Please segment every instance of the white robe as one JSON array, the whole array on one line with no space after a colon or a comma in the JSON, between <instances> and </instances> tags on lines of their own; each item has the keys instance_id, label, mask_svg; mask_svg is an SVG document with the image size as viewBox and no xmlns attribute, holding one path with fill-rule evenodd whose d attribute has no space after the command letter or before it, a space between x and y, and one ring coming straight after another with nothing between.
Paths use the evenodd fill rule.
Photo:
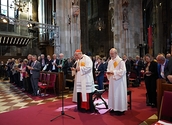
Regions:
<instances>
[{"instance_id":1,"label":"white robe","mask_svg":"<svg viewBox=\"0 0 172 125\"><path fill-rule=\"evenodd\" d=\"M75 102L77 102L77 97L76 84L74 79L74 83L73 94L72 101Z\"/></svg>"},{"instance_id":2,"label":"white robe","mask_svg":"<svg viewBox=\"0 0 172 125\"><path fill-rule=\"evenodd\" d=\"M75 76L74 81L73 95L72 100L73 102L77 102L77 97L76 84L76 71L72 71L72 76ZM77 64L76 65L78 66L78 61L76 61Z\"/></svg>"},{"instance_id":3,"label":"white robe","mask_svg":"<svg viewBox=\"0 0 172 125\"><path fill-rule=\"evenodd\" d=\"M107 75L107 77L109 81L109 86L108 101L108 105L109 109L113 109L115 111L123 111L127 110L128 105L127 102L127 90L126 71L125 62L121 60L123 59L121 59L118 55L114 60L111 59L108 63L107 72L112 72L115 74L113 75ZM116 66L114 66L114 62L116 62Z\"/></svg>"},{"instance_id":4,"label":"white robe","mask_svg":"<svg viewBox=\"0 0 172 125\"><path fill-rule=\"evenodd\" d=\"M77 65L81 66L80 67L80 71L77 72L75 76L76 92L81 92L82 94L82 101L85 102L87 101L86 94L87 93L91 93L95 91L94 82L92 70L93 68L93 63L90 57L86 55L84 55L83 54L82 59L79 60ZM83 63L84 65L84 66L82 65Z\"/></svg>"}]
</instances>

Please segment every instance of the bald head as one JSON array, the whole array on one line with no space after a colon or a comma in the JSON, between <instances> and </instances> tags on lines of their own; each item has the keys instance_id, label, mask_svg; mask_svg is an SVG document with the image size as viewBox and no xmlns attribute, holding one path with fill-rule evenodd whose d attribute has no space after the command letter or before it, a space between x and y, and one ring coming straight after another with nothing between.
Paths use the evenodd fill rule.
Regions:
<instances>
[{"instance_id":1,"label":"bald head","mask_svg":"<svg viewBox=\"0 0 172 125\"><path fill-rule=\"evenodd\" d=\"M123 60L126 60L127 58L127 56L125 55L123 55Z\"/></svg>"},{"instance_id":2,"label":"bald head","mask_svg":"<svg viewBox=\"0 0 172 125\"><path fill-rule=\"evenodd\" d=\"M166 53L166 57L168 60L171 56L171 54L169 52L167 55Z\"/></svg>"},{"instance_id":3,"label":"bald head","mask_svg":"<svg viewBox=\"0 0 172 125\"><path fill-rule=\"evenodd\" d=\"M64 58L64 54L62 53L59 54L59 59L63 59Z\"/></svg>"},{"instance_id":4,"label":"bald head","mask_svg":"<svg viewBox=\"0 0 172 125\"><path fill-rule=\"evenodd\" d=\"M115 59L118 53L116 49L115 48L111 48L110 52L109 53L111 58L114 59Z\"/></svg>"},{"instance_id":5,"label":"bald head","mask_svg":"<svg viewBox=\"0 0 172 125\"><path fill-rule=\"evenodd\" d=\"M158 54L156 58L157 62L160 64L164 64L165 60L165 56L162 54Z\"/></svg>"}]
</instances>

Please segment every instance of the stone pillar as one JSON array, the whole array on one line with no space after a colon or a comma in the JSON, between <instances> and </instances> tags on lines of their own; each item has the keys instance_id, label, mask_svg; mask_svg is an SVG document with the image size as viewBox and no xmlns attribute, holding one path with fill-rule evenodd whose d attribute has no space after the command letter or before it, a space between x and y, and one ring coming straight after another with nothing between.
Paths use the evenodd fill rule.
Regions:
<instances>
[{"instance_id":1,"label":"stone pillar","mask_svg":"<svg viewBox=\"0 0 172 125\"><path fill-rule=\"evenodd\" d=\"M153 43L154 47L154 52L156 56L158 53L163 53L163 45L165 41L163 41L163 32L162 17L163 19L162 14L162 6L160 6L158 1L154 0L153 3L153 37L154 45Z\"/></svg>"},{"instance_id":2,"label":"stone pillar","mask_svg":"<svg viewBox=\"0 0 172 125\"><path fill-rule=\"evenodd\" d=\"M81 46L82 52L89 54L90 54L89 51L89 43L88 38L89 40L88 35L88 4L86 0L81 0L80 3L80 23L81 27L80 25L81 29Z\"/></svg>"},{"instance_id":3,"label":"stone pillar","mask_svg":"<svg viewBox=\"0 0 172 125\"><path fill-rule=\"evenodd\" d=\"M127 56L131 56L133 57L137 55L139 55L139 50L137 47L138 45L143 43L143 38L142 33L144 32L140 29L142 29L142 16L140 13L142 12L141 5L141 1L135 0L110 0L110 2L109 9L113 9L113 13L111 22L112 24L112 30L114 38L114 47L117 48L119 55L122 56L123 54L127 54Z\"/></svg>"},{"instance_id":4,"label":"stone pillar","mask_svg":"<svg viewBox=\"0 0 172 125\"><path fill-rule=\"evenodd\" d=\"M45 24L45 0L38 0L38 22L44 24ZM44 29L40 28L39 29L39 41L41 46L44 40Z\"/></svg>"},{"instance_id":5,"label":"stone pillar","mask_svg":"<svg viewBox=\"0 0 172 125\"><path fill-rule=\"evenodd\" d=\"M56 2L56 20L55 22L58 27L59 25L60 34L59 32L60 41L59 45L55 46L54 51L55 49L55 53L60 53L60 52L64 53L65 57L69 57L73 56L75 49L80 48L80 13L76 7L80 7L79 6L80 1L78 0L58 0L58 2ZM77 14L78 16L74 15ZM74 10L75 9L77 10Z\"/></svg>"}]
</instances>

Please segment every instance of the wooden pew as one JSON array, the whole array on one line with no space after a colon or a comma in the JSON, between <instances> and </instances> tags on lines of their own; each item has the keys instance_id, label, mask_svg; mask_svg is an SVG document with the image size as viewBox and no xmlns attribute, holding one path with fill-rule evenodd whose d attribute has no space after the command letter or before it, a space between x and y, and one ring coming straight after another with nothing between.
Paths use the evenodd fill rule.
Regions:
<instances>
[{"instance_id":1,"label":"wooden pew","mask_svg":"<svg viewBox=\"0 0 172 125\"><path fill-rule=\"evenodd\" d=\"M161 104L161 102L164 91L172 91L172 84L167 83L166 80L162 79L157 79L157 104L158 115L159 117L159 113Z\"/></svg>"},{"instance_id":2,"label":"wooden pew","mask_svg":"<svg viewBox=\"0 0 172 125\"><path fill-rule=\"evenodd\" d=\"M55 87L54 85L55 89L56 95L58 95L62 92L61 91L65 89L64 84L64 73L62 72L54 72L40 71L43 73L56 74L56 78Z\"/></svg>"}]
</instances>

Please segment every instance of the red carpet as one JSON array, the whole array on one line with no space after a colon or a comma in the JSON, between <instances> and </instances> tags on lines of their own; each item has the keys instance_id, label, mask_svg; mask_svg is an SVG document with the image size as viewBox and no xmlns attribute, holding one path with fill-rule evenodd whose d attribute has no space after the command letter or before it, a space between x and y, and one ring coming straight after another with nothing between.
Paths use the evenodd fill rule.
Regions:
<instances>
[{"instance_id":1,"label":"red carpet","mask_svg":"<svg viewBox=\"0 0 172 125\"><path fill-rule=\"evenodd\" d=\"M24 109L12 111L10 112L0 114L0 125L89 125L93 124L100 125L138 125L152 115L156 113L156 109L146 106L145 101L145 88L142 86L138 88L131 88L132 92L132 110L128 110L123 116L114 116L116 115L111 116L108 111L107 113L102 115L98 114L95 114L81 113L71 108L70 110L66 110L65 113L74 117L76 119L72 119L66 116L63 116L58 118L51 122L49 121L52 119L57 116L61 114L62 113L57 111L57 109L62 106L61 105L61 101L53 102L52 102L45 104ZM75 104L70 101L73 99L65 99L65 103L64 101L65 106L73 105ZM106 92L104 97L108 96Z\"/></svg>"}]
</instances>

